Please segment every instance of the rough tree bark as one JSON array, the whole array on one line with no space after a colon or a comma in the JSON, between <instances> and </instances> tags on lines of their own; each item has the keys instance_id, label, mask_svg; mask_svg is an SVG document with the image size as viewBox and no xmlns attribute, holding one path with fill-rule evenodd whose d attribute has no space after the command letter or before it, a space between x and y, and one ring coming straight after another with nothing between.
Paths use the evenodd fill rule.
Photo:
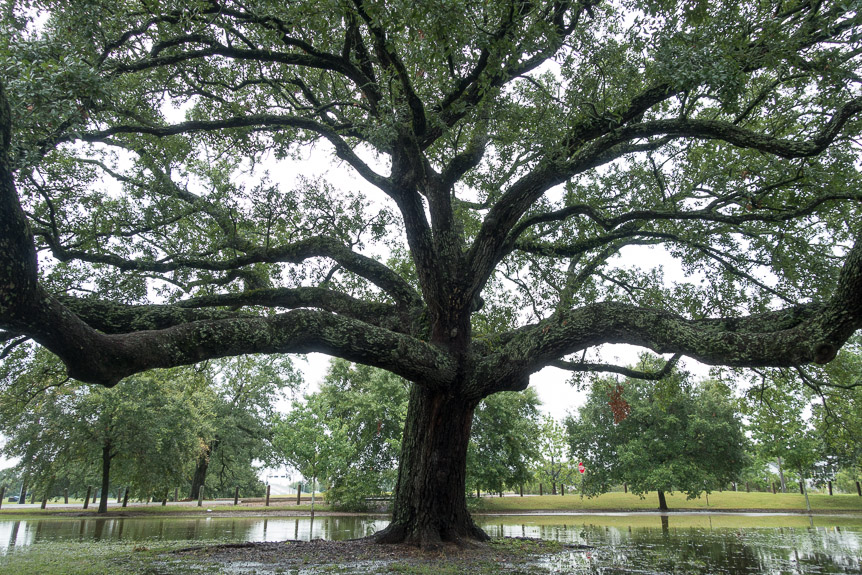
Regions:
<instances>
[{"instance_id":1,"label":"rough tree bark","mask_svg":"<svg viewBox=\"0 0 862 575\"><path fill-rule=\"evenodd\" d=\"M434 392L416 385L412 388L402 444L402 452L395 495L392 521L388 527L375 536L378 542L406 542L429 547L445 541L459 543L469 540L487 541L488 536L473 521L466 507L466 455L474 409L479 402L444 393Z\"/></svg>"}]
</instances>

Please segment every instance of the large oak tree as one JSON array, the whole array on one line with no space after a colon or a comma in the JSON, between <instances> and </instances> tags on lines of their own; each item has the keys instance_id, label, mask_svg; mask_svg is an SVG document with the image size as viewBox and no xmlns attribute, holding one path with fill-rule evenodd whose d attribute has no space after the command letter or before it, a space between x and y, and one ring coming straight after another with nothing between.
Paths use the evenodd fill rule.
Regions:
<instances>
[{"instance_id":1,"label":"large oak tree","mask_svg":"<svg viewBox=\"0 0 862 575\"><path fill-rule=\"evenodd\" d=\"M860 130L859 13L842 1L511 0L470 1L285 0L45 0L5 4L1 46L0 143L0 326L9 345L28 337L60 356L74 379L111 386L132 373L238 354L318 351L391 371L413 382L392 522L379 540L425 543L486 537L465 510L464 465L473 408L490 393L525 389L531 374L550 364L574 370L625 370L585 360L597 345L620 342L731 366L784 366L828 361L862 323L862 252L857 138ZM616 256L655 245L680 262L690 279L664 282L660 271ZM311 153L329 155L331 169L354 179L302 177Z\"/></svg>"}]
</instances>

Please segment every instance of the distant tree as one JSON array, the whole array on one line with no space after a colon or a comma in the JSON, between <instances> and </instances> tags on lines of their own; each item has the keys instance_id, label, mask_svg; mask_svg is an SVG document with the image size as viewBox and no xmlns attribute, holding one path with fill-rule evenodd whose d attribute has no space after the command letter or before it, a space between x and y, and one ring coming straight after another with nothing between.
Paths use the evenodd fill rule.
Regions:
<instances>
[{"instance_id":1,"label":"distant tree","mask_svg":"<svg viewBox=\"0 0 862 575\"><path fill-rule=\"evenodd\" d=\"M527 388L523 393L508 392L493 395L482 401L474 412L473 424L467 458L467 484L469 490L478 489L495 492L518 487L530 481L534 475L534 465L540 458L542 436L539 421L539 407L541 403L535 391Z\"/></svg>"},{"instance_id":2,"label":"distant tree","mask_svg":"<svg viewBox=\"0 0 862 575\"><path fill-rule=\"evenodd\" d=\"M853 490L862 493L862 435L860 431L862 427L862 338L856 337L840 351L835 361L814 372L807 380L817 391L817 400L812 408L813 422L821 442L823 458L835 464L828 470L831 475L835 466L844 471L842 476L855 484L851 486ZM811 373L802 369L803 374Z\"/></svg>"},{"instance_id":3,"label":"distant tree","mask_svg":"<svg viewBox=\"0 0 862 575\"><path fill-rule=\"evenodd\" d=\"M332 361L316 398L327 424L343 430L349 441L350 449L345 452L341 464L329 470L329 501L343 509L360 510L367 508L367 498L393 489L396 479L396 472L406 414L410 383L386 371L336 359Z\"/></svg>"},{"instance_id":4,"label":"distant tree","mask_svg":"<svg viewBox=\"0 0 862 575\"><path fill-rule=\"evenodd\" d=\"M332 470L342 468L351 456L352 448L347 431L342 423L333 419L327 420L324 406L317 395L306 395L304 402L294 402L290 411L276 420L273 433L273 445L277 455L282 462L298 471L312 485L312 512L315 504L314 486L318 480L329 483Z\"/></svg>"},{"instance_id":5,"label":"distant tree","mask_svg":"<svg viewBox=\"0 0 862 575\"><path fill-rule=\"evenodd\" d=\"M598 378L593 382L587 403L565 421L572 452L585 462L586 470L583 480L583 492L588 495L602 493L615 483L627 483L632 492L642 495L649 491L657 491L660 509L667 509L665 493L679 490L691 498L738 478L740 471L746 464L745 437L728 389L720 383L709 380L694 384L684 372L675 371L656 381L628 378L620 382L613 378ZM655 368L657 360L643 357L638 370Z\"/></svg>"},{"instance_id":6,"label":"distant tree","mask_svg":"<svg viewBox=\"0 0 862 575\"><path fill-rule=\"evenodd\" d=\"M102 472L100 511L106 510L111 466L115 466L117 479L136 490L140 495L166 497L169 489L182 483L202 443L208 442L218 422L207 409L206 379L189 369L155 370L128 378L113 388L92 388L82 411L90 409L87 425L96 431L93 438L96 445L101 444Z\"/></svg>"},{"instance_id":7,"label":"distant tree","mask_svg":"<svg viewBox=\"0 0 862 575\"><path fill-rule=\"evenodd\" d=\"M5 496L8 497L14 495L18 495L23 481L22 473L21 469L15 466L11 466L4 469L0 469L0 487L5 487Z\"/></svg>"},{"instance_id":8,"label":"distant tree","mask_svg":"<svg viewBox=\"0 0 862 575\"><path fill-rule=\"evenodd\" d=\"M743 411L748 421L747 426L759 457L772 461L777 467L782 492L787 492L787 477L788 471L801 480L812 475L815 463L820 459L821 443L807 414L811 407L812 393L788 370L758 370L752 380L759 382L746 391Z\"/></svg>"},{"instance_id":9,"label":"distant tree","mask_svg":"<svg viewBox=\"0 0 862 575\"><path fill-rule=\"evenodd\" d=\"M839 469L846 470L845 477L855 477L854 482L862 479L862 438L858 432L862 425L862 339L855 335L838 354L835 360L824 366L800 366L790 369L758 369L750 378L744 406L751 420L752 434L758 444L759 451L770 456L779 463L779 471L782 475L785 469L806 478L813 478L818 485L836 478Z\"/></svg>"},{"instance_id":10,"label":"distant tree","mask_svg":"<svg viewBox=\"0 0 862 575\"><path fill-rule=\"evenodd\" d=\"M571 484L578 474L570 457L571 450L567 438L565 426L552 417L544 416L540 425L539 446L539 457L535 464L535 476L538 481L551 486L551 494L557 495L557 485Z\"/></svg>"},{"instance_id":11,"label":"distant tree","mask_svg":"<svg viewBox=\"0 0 862 575\"><path fill-rule=\"evenodd\" d=\"M8 438L2 450L5 455L21 455L20 467L30 479L31 487L47 493L59 478L70 476L86 479L97 477L101 495L99 512L105 512L112 477L146 494L166 492L169 487L180 484L202 441L206 441L208 425L203 407L205 400L199 391L205 383L194 369L155 370L130 377L114 387L91 386L68 380L59 368L60 363L43 349L21 347L17 362L5 364L16 369L4 369L2 433Z\"/></svg>"},{"instance_id":12,"label":"distant tree","mask_svg":"<svg viewBox=\"0 0 862 575\"><path fill-rule=\"evenodd\" d=\"M253 461L269 462L274 458L271 441L276 402L284 396L285 391L297 389L302 381L301 374L295 370L290 359L284 356L270 356L250 355L227 360L219 360L206 367L205 373L210 391L210 415L214 423L210 440L203 443L194 468L189 496L196 500L201 485L207 485L206 494L226 496L238 486L246 493L252 493L260 483Z\"/></svg>"}]
</instances>

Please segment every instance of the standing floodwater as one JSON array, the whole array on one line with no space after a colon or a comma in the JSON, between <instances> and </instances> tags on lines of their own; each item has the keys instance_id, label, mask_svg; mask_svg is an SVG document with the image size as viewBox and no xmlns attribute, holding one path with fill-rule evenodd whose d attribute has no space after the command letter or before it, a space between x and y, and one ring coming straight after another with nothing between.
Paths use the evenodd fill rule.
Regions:
<instances>
[{"instance_id":1,"label":"standing floodwater","mask_svg":"<svg viewBox=\"0 0 862 575\"><path fill-rule=\"evenodd\" d=\"M587 546L586 550L574 550L546 560L546 567L552 572L579 573L617 573L796 574L862 573L862 517L842 515L814 517L776 514L683 514L667 516L643 514L574 514L477 517L478 522L492 536L540 538ZM352 516L348 517L316 517L313 523L309 517L260 517L49 519L0 521L0 571L8 553L26 553L29 546L41 547L59 543L186 541L204 544L219 542L305 540L316 538L338 540L367 536L385 527L389 520L380 516Z\"/></svg>"}]
</instances>

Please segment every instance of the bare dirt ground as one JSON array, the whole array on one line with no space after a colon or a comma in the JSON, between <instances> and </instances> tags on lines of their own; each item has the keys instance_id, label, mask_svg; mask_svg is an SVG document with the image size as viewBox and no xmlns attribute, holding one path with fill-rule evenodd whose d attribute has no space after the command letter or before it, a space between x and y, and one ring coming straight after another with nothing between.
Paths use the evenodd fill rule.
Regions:
<instances>
[{"instance_id":1,"label":"bare dirt ground","mask_svg":"<svg viewBox=\"0 0 862 575\"><path fill-rule=\"evenodd\" d=\"M336 565L339 573L434 573L438 574L461 573L532 573L542 571L537 564L542 558L566 551L590 549L586 547L567 545L550 541L511 538L499 539L486 543L463 546L443 544L431 549L422 549L409 545L380 545L366 538L347 541L327 541L321 540L231 544L185 548L172 552L173 556L230 568L238 573L248 571L256 573L298 571L312 573L329 571Z\"/></svg>"}]
</instances>

